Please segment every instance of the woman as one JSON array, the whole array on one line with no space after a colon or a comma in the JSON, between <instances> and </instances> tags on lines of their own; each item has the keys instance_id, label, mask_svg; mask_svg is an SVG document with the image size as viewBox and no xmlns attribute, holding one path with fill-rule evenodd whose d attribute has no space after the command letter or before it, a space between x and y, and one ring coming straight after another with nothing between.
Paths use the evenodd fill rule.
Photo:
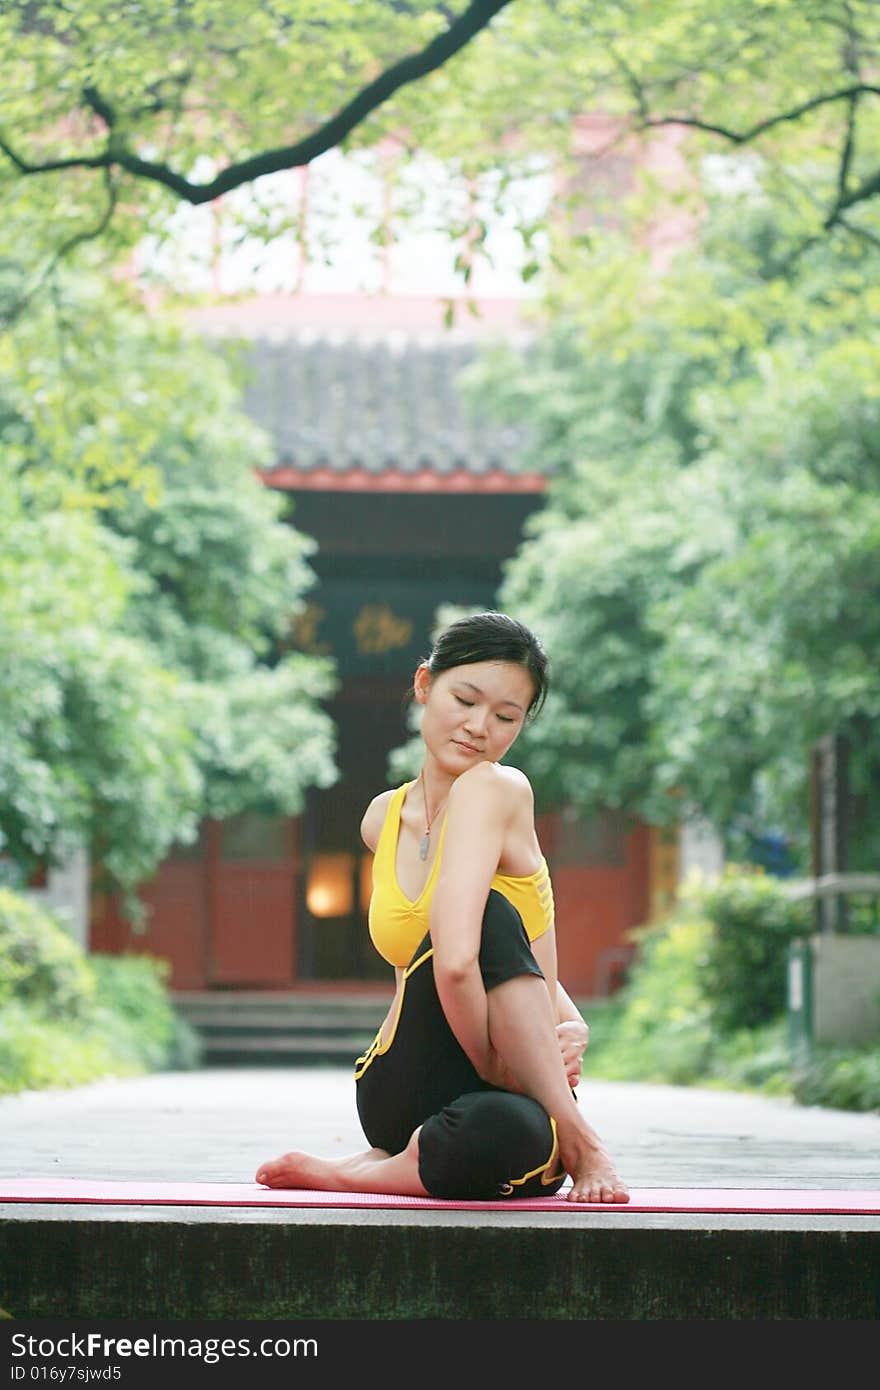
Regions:
<instances>
[{"instance_id":1,"label":"woman","mask_svg":"<svg viewBox=\"0 0 880 1390\"><path fill-rule=\"evenodd\" d=\"M580 1014L558 981L552 887L535 829L533 790L522 771L502 763L524 725L539 713L548 692L548 660L538 637L506 614L489 611L461 619L446 628L416 672L411 693L422 708L420 732L425 748L419 777L373 798L361 822L362 838L374 854L369 933L379 952L395 967L395 997L375 1040L355 1067L358 1113L371 1149L340 1160L293 1152L260 1166L255 1181L277 1187L490 1200L554 1193L570 1175L569 1201L626 1202L629 1195L602 1143L579 1109L575 1093L588 1032Z\"/></svg>"}]
</instances>

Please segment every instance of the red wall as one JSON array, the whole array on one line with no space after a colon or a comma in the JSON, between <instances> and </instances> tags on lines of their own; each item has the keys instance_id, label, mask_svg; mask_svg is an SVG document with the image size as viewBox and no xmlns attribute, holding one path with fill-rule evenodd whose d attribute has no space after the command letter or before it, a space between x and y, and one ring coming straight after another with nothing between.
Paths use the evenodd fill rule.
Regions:
<instances>
[{"instance_id":1,"label":"red wall","mask_svg":"<svg viewBox=\"0 0 880 1390\"><path fill-rule=\"evenodd\" d=\"M633 952L627 936L631 928L647 923L651 908L651 831L640 824L616 836L615 850L606 862L596 861L595 853L584 847L580 856L572 852L571 834L565 832L559 812L540 821L539 834L550 869L556 910L558 966L559 979L570 996L599 997L612 993L622 983L624 969Z\"/></svg>"},{"instance_id":2,"label":"red wall","mask_svg":"<svg viewBox=\"0 0 880 1390\"><path fill-rule=\"evenodd\" d=\"M218 985L288 988L295 978L297 911L296 826L293 820L276 818L267 824L273 833L248 839L234 833L234 822L206 822L199 845L167 859L137 894L147 913L143 931L135 930L125 916L121 902L112 896L94 898L90 942L93 951L145 953L167 959L171 965L170 988L189 991Z\"/></svg>"}]
</instances>

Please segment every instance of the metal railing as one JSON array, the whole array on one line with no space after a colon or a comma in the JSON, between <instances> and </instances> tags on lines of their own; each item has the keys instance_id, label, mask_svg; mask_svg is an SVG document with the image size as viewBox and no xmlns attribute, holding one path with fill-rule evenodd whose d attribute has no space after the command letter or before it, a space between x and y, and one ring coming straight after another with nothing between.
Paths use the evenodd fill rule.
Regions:
<instances>
[{"instance_id":1,"label":"metal railing","mask_svg":"<svg viewBox=\"0 0 880 1390\"><path fill-rule=\"evenodd\" d=\"M880 873L835 873L813 878L791 880L783 885L786 896L793 902L811 901L815 904L817 928L824 932L847 931L849 912L848 899L855 896L866 897L872 900L871 921L874 928L880 929Z\"/></svg>"}]
</instances>

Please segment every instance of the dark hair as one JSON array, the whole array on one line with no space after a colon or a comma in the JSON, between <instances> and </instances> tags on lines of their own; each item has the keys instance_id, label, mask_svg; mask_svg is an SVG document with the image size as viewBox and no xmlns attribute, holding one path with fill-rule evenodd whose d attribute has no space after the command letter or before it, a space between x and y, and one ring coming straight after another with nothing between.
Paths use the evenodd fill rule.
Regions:
<instances>
[{"instance_id":1,"label":"dark hair","mask_svg":"<svg viewBox=\"0 0 880 1390\"><path fill-rule=\"evenodd\" d=\"M490 661L509 662L524 667L533 678L535 692L526 712L526 721L534 720L545 702L549 687L549 659L540 639L524 625L506 614L495 611L485 611L453 621L435 639L429 656L424 659L433 677L461 665Z\"/></svg>"}]
</instances>

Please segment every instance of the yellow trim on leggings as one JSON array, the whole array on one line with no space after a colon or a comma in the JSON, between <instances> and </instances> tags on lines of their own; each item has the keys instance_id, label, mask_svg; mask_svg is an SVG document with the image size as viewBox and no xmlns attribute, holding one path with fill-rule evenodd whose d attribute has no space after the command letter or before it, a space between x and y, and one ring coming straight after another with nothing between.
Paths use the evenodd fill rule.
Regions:
<instances>
[{"instance_id":1,"label":"yellow trim on leggings","mask_svg":"<svg viewBox=\"0 0 880 1390\"><path fill-rule=\"evenodd\" d=\"M541 1184L545 1187L557 1181L562 1174L562 1170L558 1168L555 1172L548 1176L548 1170L558 1157L559 1149L556 1122L554 1118L549 1116L553 1137L553 1142L550 1154L545 1163L525 1174L519 1178L510 1180L499 1187L499 1196L505 1197L513 1195L514 1188L523 1185L530 1179L541 1173Z\"/></svg>"},{"instance_id":2,"label":"yellow trim on leggings","mask_svg":"<svg viewBox=\"0 0 880 1390\"><path fill-rule=\"evenodd\" d=\"M403 973L398 1006L390 1033L384 1044L381 1042L382 1032L381 1026L365 1053L355 1060L355 1080L360 1079L374 1058L387 1052L393 1043L401 1015L404 1001L407 980L414 971L434 954L432 946L409 965Z\"/></svg>"}]
</instances>

